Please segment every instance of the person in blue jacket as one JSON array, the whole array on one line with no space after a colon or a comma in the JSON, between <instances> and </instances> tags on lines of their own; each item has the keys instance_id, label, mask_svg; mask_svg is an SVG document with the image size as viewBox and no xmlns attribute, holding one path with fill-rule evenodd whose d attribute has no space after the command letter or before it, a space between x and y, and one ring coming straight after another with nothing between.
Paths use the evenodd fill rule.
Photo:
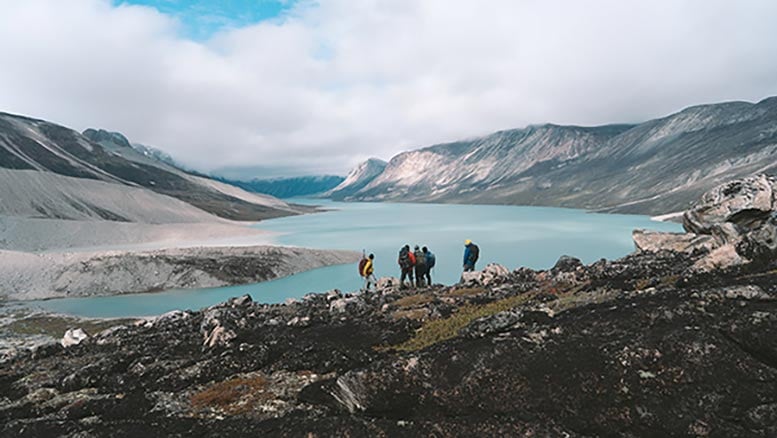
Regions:
<instances>
[{"instance_id":1,"label":"person in blue jacket","mask_svg":"<svg viewBox=\"0 0 777 438\"><path fill-rule=\"evenodd\" d=\"M465 272L473 271L476 263L479 257L479 247L470 240L468 239L464 241L465 247L463 262L464 273Z\"/></svg>"}]
</instances>

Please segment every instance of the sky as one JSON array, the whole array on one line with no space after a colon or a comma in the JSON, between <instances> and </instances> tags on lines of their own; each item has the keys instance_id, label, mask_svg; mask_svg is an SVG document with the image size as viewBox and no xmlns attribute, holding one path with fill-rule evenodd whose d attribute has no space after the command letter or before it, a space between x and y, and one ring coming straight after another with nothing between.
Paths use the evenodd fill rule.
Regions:
<instances>
[{"instance_id":1,"label":"sky","mask_svg":"<svg viewBox=\"0 0 777 438\"><path fill-rule=\"evenodd\" d=\"M757 101L777 93L777 2L772 0L317 0L124 0L0 0L0 111L37 117L80 130L96 127L122 132L133 141L162 149L186 165L205 172L228 169L234 175L264 177L298 174L342 174L368 157L387 159L404 150L488 134L494 131L544 123L591 125L643 121L673 113L687 106L731 100Z\"/></svg>"}]
</instances>

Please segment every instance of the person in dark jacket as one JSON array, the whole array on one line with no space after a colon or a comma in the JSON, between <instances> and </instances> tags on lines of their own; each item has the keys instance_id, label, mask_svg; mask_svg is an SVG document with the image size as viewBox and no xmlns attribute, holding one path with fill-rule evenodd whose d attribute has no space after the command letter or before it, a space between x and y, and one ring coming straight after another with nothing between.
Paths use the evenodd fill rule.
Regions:
<instances>
[{"instance_id":1,"label":"person in dark jacket","mask_svg":"<svg viewBox=\"0 0 777 438\"><path fill-rule=\"evenodd\" d=\"M465 242L465 248L463 260L463 264L464 272L469 272L474 270L477 261L479 257L479 247L470 240L468 238Z\"/></svg>"},{"instance_id":2,"label":"person in dark jacket","mask_svg":"<svg viewBox=\"0 0 777 438\"><path fill-rule=\"evenodd\" d=\"M426 271L426 266L425 253L416 245L414 249L415 263L415 269L416 287L423 287L426 285L424 283Z\"/></svg>"},{"instance_id":3,"label":"person in dark jacket","mask_svg":"<svg viewBox=\"0 0 777 438\"><path fill-rule=\"evenodd\" d=\"M425 279L428 286L432 285L431 273L430 275L431 269L436 265L436 258L435 256L425 245L422 249L425 256L426 267L425 270Z\"/></svg>"},{"instance_id":4,"label":"person in dark jacket","mask_svg":"<svg viewBox=\"0 0 777 438\"><path fill-rule=\"evenodd\" d=\"M405 288L405 279L408 278L412 288L414 282L413 279L413 267L414 265L413 260L414 256L411 256L410 249L409 245L405 245L399 252L398 261L401 271L400 284L400 288Z\"/></svg>"}]
</instances>

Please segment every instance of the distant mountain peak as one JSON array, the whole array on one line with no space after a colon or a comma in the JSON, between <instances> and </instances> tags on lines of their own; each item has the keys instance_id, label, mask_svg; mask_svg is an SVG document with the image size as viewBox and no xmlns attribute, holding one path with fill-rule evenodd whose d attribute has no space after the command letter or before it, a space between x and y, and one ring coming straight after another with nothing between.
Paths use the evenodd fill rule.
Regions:
<instances>
[{"instance_id":1,"label":"distant mountain peak","mask_svg":"<svg viewBox=\"0 0 777 438\"><path fill-rule=\"evenodd\" d=\"M333 189L325 194L335 199L346 199L351 195L357 192L369 184L384 171L388 164L387 162L377 158L371 158L359 164L353 169L348 174L343 182Z\"/></svg>"},{"instance_id":2,"label":"distant mountain peak","mask_svg":"<svg viewBox=\"0 0 777 438\"><path fill-rule=\"evenodd\" d=\"M83 131L82 135L91 141L100 144L104 146L112 144L122 147L126 147L128 148L132 147L128 139L122 134L118 132L113 132L102 129L89 128Z\"/></svg>"}]
</instances>

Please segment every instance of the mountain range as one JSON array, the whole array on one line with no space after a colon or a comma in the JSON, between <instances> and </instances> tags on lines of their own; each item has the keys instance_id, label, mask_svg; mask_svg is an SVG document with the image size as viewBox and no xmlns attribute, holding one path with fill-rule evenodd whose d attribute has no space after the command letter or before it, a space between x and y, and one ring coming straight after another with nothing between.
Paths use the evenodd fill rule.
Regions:
<instances>
[{"instance_id":1,"label":"mountain range","mask_svg":"<svg viewBox=\"0 0 777 438\"><path fill-rule=\"evenodd\" d=\"M385 166L374 160L363 163L353 170L343 183L328 194L335 199L353 201L445 202L556 206L625 213L658 214L683 210L702 193L721 182L761 172L775 172L777 168L777 96L756 103L738 102L693 106L671 115L642 123L585 127L548 124L501 131L482 137L427 147L397 154Z\"/></svg>"},{"instance_id":2,"label":"mountain range","mask_svg":"<svg viewBox=\"0 0 777 438\"><path fill-rule=\"evenodd\" d=\"M164 156L151 153L151 149L137 150L123 135L102 130L88 129L83 134L49 122L0 112L0 216L44 219L99 220L152 223L209 222L217 218L252 221L307 212L307 207L293 206L273 197L251 193L230 185L184 171L165 161Z\"/></svg>"},{"instance_id":3,"label":"mountain range","mask_svg":"<svg viewBox=\"0 0 777 438\"><path fill-rule=\"evenodd\" d=\"M661 214L683 210L702 193L721 182L763 172L777 172L777 96L756 103L734 102L694 106L665 117L637 124L623 124L589 127L546 124L496 132L482 137L435 145L400 153L387 162L372 158L355 167L346 177L314 176L267 180L237 181L204 175L181 167L170 155L150 147L132 143L121 134L98 129L88 129L82 133L45 121L0 112L0 215L74 219L94 218L124 221L176 222L201 220L203 212L233 220L257 220L306 212L304 207L292 205L274 198L313 195L344 201L426 202L555 206L624 213Z\"/></svg>"},{"instance_id":4,"label":"mountain range","mask_svg":"<svg viewBox=\"0 0 777 438\"><path fill-rule=\"evenodd\" d=\"M249 181L244 181L214 176L214 179L239 187L250 192L265 194L280 198L290 198L300 196L305 196L316 195L330 190L342 183L346 179L340 176L328 175L319 175L315 176L306 176L282 178L262 179L253 179Z\"/></svg>"}]
</instances>

